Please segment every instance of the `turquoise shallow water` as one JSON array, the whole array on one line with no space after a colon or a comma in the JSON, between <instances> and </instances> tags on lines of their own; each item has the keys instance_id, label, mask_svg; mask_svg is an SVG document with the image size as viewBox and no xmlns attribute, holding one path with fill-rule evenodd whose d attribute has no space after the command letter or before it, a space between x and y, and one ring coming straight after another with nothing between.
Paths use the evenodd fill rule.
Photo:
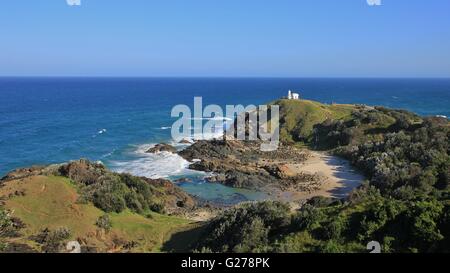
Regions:
<instances>
[{"instance_id":1,"label":"turquoise shallow water","mask_svg":"<svg viewBox=\"0 0 450 273\"><path fill-rule=\"evenodd\" d=\"M180 176L191 176L195 182L180 184L185 190L206 199L221 202L231 202L264 198L262 193L230 189L223 186L203 183L202 178L205 174L186 170L188 163L175 156L166 154L150 155L143 153L145 149L158 142L170 142L170 126L176 120L170 117L172 106L179 104L193 105L193 96L202 96L204 104L241 104L245 105L265 103L285 95L288 89L296 90L305 98L323 102L350 103L361 103L407 109L422 115L441 115L450 116L450 80L446 79L286 79L164 78L0 78L0 176L13 169L30 165L57 163L82 158L101 161L114 170L152 177L166 177L175 179Z\"/></svg>"}]
</instances>

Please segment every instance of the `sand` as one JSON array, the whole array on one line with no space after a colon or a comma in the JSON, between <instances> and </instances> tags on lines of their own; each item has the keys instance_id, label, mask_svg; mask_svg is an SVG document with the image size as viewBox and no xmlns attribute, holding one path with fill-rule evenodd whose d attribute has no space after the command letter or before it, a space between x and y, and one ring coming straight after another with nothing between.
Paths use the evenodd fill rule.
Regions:
<instances>
[{"instance_id":1,"label":"sand","mask_svg":"<svg viewBox=\"0 0 450 273\"><path fill-rule=\"evenodd\" d=\"M311 156L305 162L298 164L287 164L289 170L292 174L303 173L308 173L313 174L317 173L323 176L322 187L318 190L309 192L291 191L282 191L278 189L265 189L270 195L269 199L289 202L290 206L293 211L299 209L306 200L316 196L332 197L337 198L343 198L347 196L349 192L360 185L366 178L354 169L347 160L337 157L318 152L310 151ZM220 212L217 210L213 210L205 208L200 208L190 213L186 217L194 221L203 222L215 217Z\"/></svg>"},{"instance_id":2,"label":"sand","mask_svg":"<svg viewBox=\"0 0 450 273\"><path fill-rule=\"evenodd\" d=\"M353 189L360 185L365 180L364 176L356 171L352 167L348 161L338 157L312 151L311 156L308 160L301 164L290 164L289 167L293 173L308 173L312 174L317 173L324 177L322 187L318 190L310 192L277 192L277 198L286 201L300 201L308 199L315 196L319 196L339 198L344 198Z\"/></svg>"}]
</instances>

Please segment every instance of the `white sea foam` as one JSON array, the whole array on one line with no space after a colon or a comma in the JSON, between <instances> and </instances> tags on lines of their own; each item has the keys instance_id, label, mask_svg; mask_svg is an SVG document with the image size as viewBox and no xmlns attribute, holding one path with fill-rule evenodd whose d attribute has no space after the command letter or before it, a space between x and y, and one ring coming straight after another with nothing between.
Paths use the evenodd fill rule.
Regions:
<instances>
[{"instance_id":1,"label":"white sea foam","mask_svg":"<svg viewBox=\"0 0 450 273\"><path fill-rule=\"evenodd\" d=\"M107 132L107 129L102 129L98 131L97 134L92 135L93 139L94 138Z\"/></svg>"},{"instance_id":2,"label":"white sea foam","mask_svg":"<svg viewBox=\"0 0 450 273\"><path fill-rule=\"evenodd\" d=\"M157 144L145 144L137 146L131 155L134 159L123 161L112 161L110 165L115 171L125 173L130 173L137 176L142 176L150 178L165 178L173 176L188 175L195 175L206 176L206 173L192 170L188 168L191 163L181 157L177 154L167 152L151 153L146 152ZM200 135L194 134L189 138L185 138L191 143L181 143L173 141L167 142L179 150L187 147L193 144L195 140L202 139L208 140L220 138L223 136L224 131L223 126L218 126L211 132L205 132ZM161 127L161 129L165 128L169 129L170 127Z\"/></svg>"},{"instance_id":3,"label":"white sea foam","mask_svg":"<svg viewBox=\"0 0 450 273\"><path fill-rule=\"evenodd\" d=\"M190 163L181 157L179 155L167 152L153 153L146 153L147 150L156 145L154 144L145 144L137 147L133 154L137 158L133 160L123 161L117 161L111 162L112 167L115 171L123 173L129 173L138 176L142 176L155 179L160 178L166 178L171 176L184 175L201 175L205 173L188 169Z\"/></svg>"}]
</instances>

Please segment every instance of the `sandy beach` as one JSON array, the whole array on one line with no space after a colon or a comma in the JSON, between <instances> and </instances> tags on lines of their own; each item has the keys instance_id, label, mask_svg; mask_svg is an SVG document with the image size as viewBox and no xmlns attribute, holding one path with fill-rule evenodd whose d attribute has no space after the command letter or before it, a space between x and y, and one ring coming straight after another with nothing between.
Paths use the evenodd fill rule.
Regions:
<instances>
[{"instance_id":1,"label":"sandy beach","mask_svg":"<svg viewBox=\"0 0 450 273\"><path fill-rule=\"evenodd\" d=\"M280 199L285 201L296 202L305 200L315 196L319 196L339 198L343 198L353 189L362 183L365 179L365 177L354 169L347 160L334 156L319 152L311 151L311 156L305 162L298 164L289 164L288 166L291 172L295 174L304 173L313 174L317 174L323 177L322 185L319 190L308 192L296 192L292 191L282 192L275 193L276 199Z\"/></svg>"}]
</instances>

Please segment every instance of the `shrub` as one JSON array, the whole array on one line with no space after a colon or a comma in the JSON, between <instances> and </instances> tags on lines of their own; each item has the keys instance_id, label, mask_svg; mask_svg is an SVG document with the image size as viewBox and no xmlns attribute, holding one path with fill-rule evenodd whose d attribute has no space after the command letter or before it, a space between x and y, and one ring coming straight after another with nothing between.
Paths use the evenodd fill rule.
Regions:
<instances>
[{"instance_id":1,"label":"shrub","mask_svg":"<svg viewBox=\"0 0 450 273\"><path fill-rule=\"evenodd\" d=\"M280 202L270 201L263 201L265 202L247 203L235 208L226 211L209 223L205 230L204 235L198 244L197 249L207 248L214 252L263 252L267 251L267 244L270 240L271 234L276 234L289 226L290 222L290 217L289 215L290 209L288 205Z\"/></svg>"},{"instance_id":2,"label":"shrub","mask_svg":"<svg viewBox=\"0 0 450 273\"><path fill-rule=\"evenodd\" d=\"M264 251L267 246L268 242L268 236L269 228L265 227L264 222L258 217L256 217L250 222L246 222L242 228L242 236L239 244L238 244L233 248L233 252L238 253L265 252Z\"/></svg>"},{"instance_id":3,"label":"shrub","mask_svg":"<svg viewBox=\"0 0 450 273\"><path fill-rule=\"evenodd\" d=\"M70 230L66 227L62 227L52 231L47 228L43 230L37 235L31 237L34 241L42 245L42 250L47 253L55 253L64 251L64 246L63 241L69 239L70 235Z\"/></svg>"},{"instance_id":4,"label":"shrub","mask_svg":"<svg viewBox=\"0 0 450 273\"><path fill-rule=\"evenodd\" d=\"M324 243L319 247L318 251L322 253L341 253L343 252L343 248L342 247L339 243L333 240L329 240Z\"/></svg>"},{"instance_id":5,"label":"shrub","mask_svg":"<svg viewBox=\"0 0 450 273\"><path fill-rule=\"evenodd\" d=\"M106 214L99 217L96 222L96 226L105 230L109 232L112 227L112 224L110 219L108 215Z\"/></svg>"},{"instance_id":6,"label":"shrub","mask_svg":"<svg viewBox=\"0 0 450 273\"><path fill-rule=\"evenodd\" d=\"M155 203L157 202L153 203L153 202L149 205L149 209L154 212L162 214L166 213L165 212L165 208L163 204L161 203Z\"/></svg>"},{"instance_id":7,"label":"shrub","mask_svg":"<svg viewBox=\"0 0 450 273\"><path fill-rule=\"evenodd\" d=\"M293 230L306 230L311 231L319 226L320 226L320 222L324 217L324 215L321 210L308 204L307 204L302 207L300 211L298 212L292 217L291 224Z\"/></svg>"},{"instance_id":8,"label":"shrub","mask_svg":"<svg viewBox=\"0 0 450 273\"><path fill-rule=\"evenodd\" d=\"M0 208L0 238L8 236L14 229L14 225L11 215L12 214L8 211L4 210Z\"/></svg>"}]
</instances>

